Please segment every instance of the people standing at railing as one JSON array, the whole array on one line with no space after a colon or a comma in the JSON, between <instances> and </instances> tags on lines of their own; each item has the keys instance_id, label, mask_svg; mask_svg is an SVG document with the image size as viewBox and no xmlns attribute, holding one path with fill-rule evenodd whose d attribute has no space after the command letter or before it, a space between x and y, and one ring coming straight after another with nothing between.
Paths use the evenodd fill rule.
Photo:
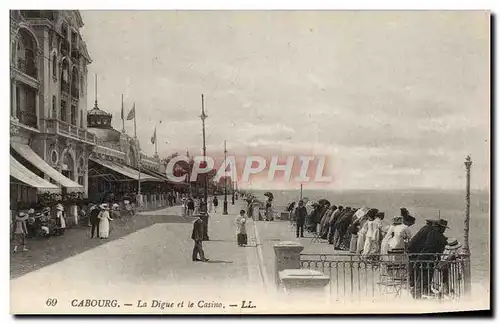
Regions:
<instances>
[{"instance_id":1,"label":"people standing at railing","mask_svg":"<svg viewBox=\"0 0 500 324\"><path fill-rule=\"evenodd\" d=\"M356 210L350 207L343 216L337 221L336 228L336 232L338 233L336 237L336 241L334 243L334 249L339 250L348 250L350 243L350 238L351 234L348 231L348 229L353 220L354 214Z\"/></svg>"},{"instance_id":2,"label":"people standing at railing","mask_svg":"<svg viewBox=\"0 0 500 324\"><path fill-rule=\"evenodd\" d=\"M328 235L327 237L329 244L334 244L335 224L338 219L343 213L343 206L339 206L332 214L328 222Z\"/></svg>"},{"instance_id":3,"label":"people standing at railing","mask_svg":"<svg viewBox=\"0 0 500 324\"><path fill-rule=\"evenodd\" d=\"M382 241L381 248L381 255L387 255L389 251L400 250L404 251L405 247L405 243L411 239L411 231L407 225L403 224L403 216L394 216L392 225L389 227L388 231Z\"/></svg>"},{"instance_id":4,"label":"people standing at railing","mask_svg":"<svg viewBox=\"0 0 500 324\"><path fill-rule=\"evenodd\" d=\"M447 244L439 262L436 267L436 272L434 278L432 288L435 293L448 295L456 293L455 290L459 285L462 278L463 272L461 260L463 256L462 244L455 238L451 238L447 240Z\"/></svg>"},{"instance_id":5,"label":"people standing at railing","mask_svg":"<svg viewBox=\"0 0 500 324\"><path fill-rule=\"evenodd\" d=\"M296 237L299 238L299 234L303 239L304 235L304 228L305 220L307 216L307 211L302 200L300 200L298 204L298 206L295 211L296 227Z\"/></svg>"},{"instance_id":6,"label":"people standing at railing","mask_svg":"<svg viewBox=\"0 0 500 324\"><path fill-rule=\"evenodd\" d=\"M433 273L436 263L436 256L444 252L447 242L444 233L448 227L446 220L440 219L435 223L433 227L428 233L422 245L417 248L417 255L415 259L410 262L410 287L412 287L412 293L414 297L418 299L422 297L423 294L430 295Z\"/></svg>"},{"instance_id":7,"label":"people standing at railing","mask_svg":"<svg viewBox=\"0 0 500 324\"><path fill-rule=\"evenodd\" d=\"M383 218L384 220L385 213L379 211L374 217L373 214L369 214L369 219L367 223L367 231L365 235L365 242L363 250L362 255L366 257L370 257L375 255L379 253L380 249L381 232L382 222Z\"/></svg>"},{"instance_id":8,"label":"people standing at railing","mask_svg":"<svg viewBox=\"0 0 500 324\"><path fill-rule=\"evenodd\" d=\"M329 224L329 220L334 211L337 209L337 206L333 205L327 209L322 218L320 225L320 238L323 239L327 239L328 237Z\"/></svg>"}]
</instances>

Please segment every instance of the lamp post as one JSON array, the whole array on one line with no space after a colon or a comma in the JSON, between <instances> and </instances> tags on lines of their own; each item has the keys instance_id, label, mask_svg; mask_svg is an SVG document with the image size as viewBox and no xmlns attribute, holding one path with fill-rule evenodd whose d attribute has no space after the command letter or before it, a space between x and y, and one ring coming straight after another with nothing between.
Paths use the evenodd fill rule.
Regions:
<instances>
[{"instance_id":1,"label":"lamp post","mask_svg":"<svg viewBox=\"0 0 500 324\"><path fill-rule=\"evenodd\" d=\"M466 203L465 210L464 233L464 241L463 250L465 255L464 278L464 285L465 293L468 294L470 293L471 285L471 275L470 258L469 237L470 215L470 180L472 160L469 154L464 163L466 167L466 195L465 199Z\"/></svg>"},{"instance_id":2,"label":"lamp post","mask_svg":"<svg viewBox=\"0 0 500 324\"><path fill-rule=\"evenodd\" d=\"M223 215L227 215L228 213L227 191L227 177L225 174L224 179L224 194L223 211ZM226 141L224 141L224 166L226 167L227 152L226 145Z\"/></svg>"},{"instance_id":3,"label":"lamp post","mask_svg":"<svg viewBox=\"0 0 500 324\"><path fill-rule=\"evenodd\" d=\"M232 191L232 205L236 204L235 203L235 188L234 183L235 183L233 179L231 179Z\"/></svg>"},{"instance_id":4,"label":"lamp post","mask_svg":"<svg viewBox=\"0 0 500 324\"><path fill-rule=\"evenodd\" d=\"M208 189L208 182L207 184L208 176L205 175L207 174L203 174L204 184L204 198L200 205L200 213L205 226L204 227L204 235L203 241L209 241L208 230L208 215L207 211ZM203 162L205 168L206 166L206 151L205 128L205 120L209 116L205 114L204 107L204 96L202 93L201 97L202 105L202 112L200 116L202 123L203 148Z\"/></svg>"}]
</instances>

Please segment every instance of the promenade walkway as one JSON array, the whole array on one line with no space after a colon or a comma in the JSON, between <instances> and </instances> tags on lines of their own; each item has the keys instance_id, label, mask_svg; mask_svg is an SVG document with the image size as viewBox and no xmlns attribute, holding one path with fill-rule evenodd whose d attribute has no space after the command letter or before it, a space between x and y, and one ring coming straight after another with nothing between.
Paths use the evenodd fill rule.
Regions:
<instances>
[{"instance_id":1,"label":"promenade walkway","mask_svg":"<svg viewBox=\"0 0 500 324\"><path fill-rule=\"evenodd\" d=\"M222 209L216 214L210 214L209 229L210 241L204 243L205 255L211 260L207 263L191 261L193 243L191 239L192 219L173 214L180 212L179 207L174 207L155 212L151 215L147 212L136 216L136 222L144 222L150 225L111 241L101 240L83 252L24 275L11 281L12 311L27 312L41 310L60 312L70 312L91 313L96 310L87 308L77 309L72 307L72 300L89 298L96 299L115 299L119 297L120 308L110 309L110 313L149 313L178 312L183 310L147 308L135 307L139 300L146 301L150 304L153 299L179 302L188 300L221 303L225 306L228 312L238 312L243 300L249 300L256 296L263 296L262 277L260 273L255 237L249 223L249 247L237 247L234 220L243 203L239 201L233 206L229 204L229 215L221 215ZM217 308L195 308L185 312L222 312ZM55 308L46 308L45 303L48 298L56 298L60 301ZM176 221L164 222L163 218L171 220L176 216ZM24 302L28 293L30 297L30 303ZM90 240L82 234L82 239Z\"/></svg>"}]
</instances>

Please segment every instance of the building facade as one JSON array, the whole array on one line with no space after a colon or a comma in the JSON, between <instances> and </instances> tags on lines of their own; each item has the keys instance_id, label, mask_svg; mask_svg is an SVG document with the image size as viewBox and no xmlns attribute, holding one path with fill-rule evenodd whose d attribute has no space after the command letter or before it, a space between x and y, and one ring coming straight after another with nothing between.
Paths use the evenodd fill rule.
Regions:
<instances>
[{"instance_id":1,"label":"building facade","mask_svg":"<svg viewBox=\"0 0 500 324\"><path fill-rule=\"evenodd\" d=\"M57 186L63 194L69 192L78 192L85 196L88 179L88 157L97 143L95 135L87 131L86 117L88 65L92 62L80 32L83 22L79 12L75 10L62 11L46 10L11 10L10 15L10 51L11 117L10 121L11 141L11 155L39 177ZM24 192L34 190L43 191L45 188L33 186L12 176L11 171L11 194L16 195L10 199L25 197ZM22 170L14 173L19 177L24 177L21 173L27 173Z\"/></svg>"}]
</instances>

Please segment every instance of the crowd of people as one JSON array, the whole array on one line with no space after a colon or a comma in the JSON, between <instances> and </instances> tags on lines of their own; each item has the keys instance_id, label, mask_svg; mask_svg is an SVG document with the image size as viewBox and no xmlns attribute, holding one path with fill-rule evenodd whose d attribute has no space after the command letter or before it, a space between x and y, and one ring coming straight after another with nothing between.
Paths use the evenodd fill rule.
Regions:
<instances>
[{"instance_id":1,"label":"crowd of people","mask_svg":"<svg viewBox=\"0 0 500 324\"><path fill-rule=\"evenodd\" d=\"M27 240L39 237L43 238L64 235L66 228L73 223L68 221L67 208L64 207L62 202L57 202L52 206L38 206L33 208L18 210L11 210L11 238L14 244L13 250L15 253L21 251L28 251L27 244ZM76 206L77 217L79 224L91 227L91 237L108 238L110 229L109 222L115 218L121 218L134 215L137 206L136 193L132 192L130 193L108 193L102 196L102 203L94 203L87 200L77 203L71 204ZM166 196L168 206L175 206L180 196L178 192L168 192Z\"/></svg>"},{"instance_id":2,"label":"crowd of people","mask_svg":"<svg viewBox=\"0 0 500 324\"><path fill-rule=\"evenodd\" d=\"M452 260L462 254L460 242L453 238L447 238L444 234L449 225L445 219L427 220L426 224L413 235L412 228L415 224L415 219L406 208L400 208L400 214L392 218L390 224L384 224L385 213L375 208L359 208L339 206L334 205L325 200L317 202L310 202L301 200L297 203L292 203L287 207L296 226L296 238L304 237L304 229L331 244L334 250L343 251L358 255L364 260L370 262L379 262L401 260L405 256L410 266L408 270L410 274L409 283L415 298L421 298L423 293L429 294L432 289L434 270L439 269L439 273L441 286L446 290L449 285L449 274Z\"/></svg>"}]
</instances>

